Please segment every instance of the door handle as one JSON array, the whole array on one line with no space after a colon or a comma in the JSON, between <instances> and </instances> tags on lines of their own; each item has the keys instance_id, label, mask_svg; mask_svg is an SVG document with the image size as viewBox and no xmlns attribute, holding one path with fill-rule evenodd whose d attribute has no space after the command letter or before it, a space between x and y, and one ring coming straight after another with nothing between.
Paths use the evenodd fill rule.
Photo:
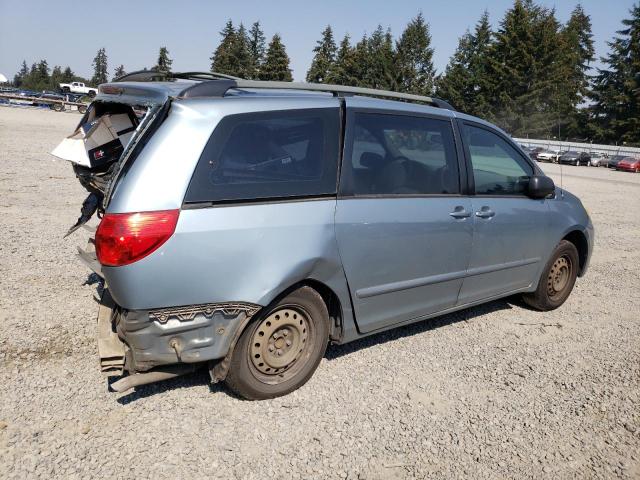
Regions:
<instances>
[{"instance_id":1,"label":"door handle","mask_svg":"<svg viewBox=\"0 0 640 480\"><path fill-rule=\"evenodd\" d=\"M457 206L449 215L454 218L459 219L467 218L471 216L471 212L465 210L465 208L461 206Z\"/></svg>"},{"instance_id":2,"label":"door handle","mask_svg":"<svg viewBox=\"0 0 640 480\"><path fill-rule=\"evenodd\" d=\"M488 207L487 206L483 206L479 211L475 212L475 215L480 218L490 218L494 216L495 216L495 212Z\"/></svg>"}]
</instances>

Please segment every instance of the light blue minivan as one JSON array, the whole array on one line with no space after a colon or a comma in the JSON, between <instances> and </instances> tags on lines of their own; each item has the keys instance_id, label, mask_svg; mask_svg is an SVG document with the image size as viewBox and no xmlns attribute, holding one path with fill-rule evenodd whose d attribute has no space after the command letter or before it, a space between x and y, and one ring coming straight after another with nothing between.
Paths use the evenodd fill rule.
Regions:
<instances>
[{"instance_id":1,"label":"light blue minivan","mask_svg":"<svg viewBox=\"0 0 640 480\"><path fill-rule=\"evenodd\" d=\"M577 276L586 274L595 234L588 215L578 198L556 187L505 132L485 121L457 112L440 99L341 86L249 81L213 74L165 74L138 72L102 86L81 124L127 110L135 125L131 139L113 161L97 170L76 171L99 197L100 224L95 235L95 249L80 254L105 280L106 287L99 313L99 351L104 372L125 376L111 385L117 391L175 376L206 363L213 381L225 380L231 390L248 399L263 399L283 395L305 384L318 365L329 342L342 344L374 333L519 293L529 305L542 311L557 308L568 298Z\"/></svg>"}]
</instances>

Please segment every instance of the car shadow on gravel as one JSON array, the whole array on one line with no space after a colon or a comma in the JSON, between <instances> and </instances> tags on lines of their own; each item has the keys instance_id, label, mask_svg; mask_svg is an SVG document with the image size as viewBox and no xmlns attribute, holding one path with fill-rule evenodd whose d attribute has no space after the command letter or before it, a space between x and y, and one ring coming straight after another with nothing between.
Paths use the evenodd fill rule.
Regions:
<instances>
[{"instance_id":1,"label":"car shadow on gravel","mask_svg":"<svg viewBox=\"0 0 640 480\"><path fill-rule=\"evenodd\" d=\"M442 327L456 323L469 321L476 317L502 310L507 310L512 309L514 305L520 307L525 304L519 300L519 297L509 297L490 302L466 309L399 327L342 345L330 345L324 357L328 360L334 360L357 351L402 338L427 332Z\"/></svg>"},{"instance_id":2,"label":"car shadow on gravel","mask_svg":"<svg viewBox=\"0 0 640 480\"><path fill-rule=\"evenodd\" d=\"M145 398L172 390L183 389L201 386L209 384L209 388L211 393L223 392L229 394L228 390L221 383L211 384L207 369L203 366L195 371L175 378L145 385L135 387L133 390L117 399L118 403L123 406ZM114 377L113 381L117 380L121 377Z\"/></svg>"}]
</instances>

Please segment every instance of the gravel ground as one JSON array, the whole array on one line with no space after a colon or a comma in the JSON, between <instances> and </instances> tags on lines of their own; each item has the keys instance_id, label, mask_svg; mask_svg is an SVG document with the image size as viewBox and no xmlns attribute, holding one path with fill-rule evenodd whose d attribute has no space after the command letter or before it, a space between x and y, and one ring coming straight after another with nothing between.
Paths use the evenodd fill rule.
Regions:
<instances>
[{"instance_id":1,"label":"gravel ground","mask_svg":"<svg viewBox=\"0 0 640 480\"><path fill-rule=\"evenodd\" d=\"M579 280L571 297L559 310L543 314L526 309L515 299L495 302L346 345L330 347L314 377L303 388L283 398L260 402L241 401L219 385L209 386L205 371L126 394L110 394L98 369L94 332L97 307L93 299L96 289L85 267L74 259L75 246L85 243L85 231L63 240L63 233L76 220L84 193L66 162L56 161L47 153L76 125L79 115L0 107L0 401L0 478L84 478L95 476L118 478L349 478L354 479L459 478L640 478L640 175L583 167L564 167L564 186L581 197L597 228L596 246L588 276ZM559 182L557 165L542 165Z\"/></svg>"}]
</instances>

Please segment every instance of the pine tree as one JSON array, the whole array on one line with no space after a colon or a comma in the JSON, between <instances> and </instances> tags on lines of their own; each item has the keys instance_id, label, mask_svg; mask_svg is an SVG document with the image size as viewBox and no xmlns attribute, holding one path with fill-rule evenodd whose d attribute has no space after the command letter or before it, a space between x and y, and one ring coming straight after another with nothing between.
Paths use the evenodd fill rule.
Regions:
<instances>
[{"instance_id":1,"label":"pine tree","mask_svg":"<svg viewBox=\"0 0 640 480\"><path fill-rule=\"evenodd\" d=\"M560 25L555 17L555 12L536 5L530 0L516 0L513 7L506 12L488 55L487 78L490 83L488 90L488 100L492 107L490 119L514 135L548 136L555 132L554 128L562 114L562 74Z\"/></svg>"},{"instance_id":2,"label":"pine tree","mask_svg":"<svg viewBox=\"0 0 640 480\"><path fill-rule=\"evenodd\" d=\"M594 127L597 141L625 143L632 145L640 145L640 4L636 4L629 10L630 18L624 19L622 23L624 28L616 32L617 36L612 41L608 43L610 51L606 57L601 59L607 68L599 69L594 81L593 98L595 102L592 108L594 119Z\"/></svg>"},{"instance_id":3,"label":"pine tree","mask_svg":"<svg viewBox=\"0 0 640 480\"><path fill-rule=\"evenodd\" d=\"M432 94L434 85L435 73L432 59L434 51L431 47L431 36L429 30L429 26L425 21L423 16L420 12L416 17L409 22L396 45L396 56L397 82L399 90L410 93L426 95Z\"/></svg>"},{"instance_id":4,"label":"pine tree","mask_svg":"<svg viewBox=\"0 0 640 480\"><path fill-rule=\"evenodd\" d=\"M249 32L249 48L251 59L251 75L246 78L257 79L259 78L260 69L264 61L265 53L266 49L265 44L266 40L263 32L261 29L259 22L255 22L252 26Z\"/></svg>"},{"instance_id":5,"label":"pine tree","mask_svg":"<svg viewBox=\"0 0 640 480\"><path fill-rule=\"evenodd\" d=\"M442 98L448 102L457 110L467 113L472 114L476 92L474 88L475 76L471 71L470 66L473 56L473 35L468 31L459 39L457 48L446 67L444 74L437 79L436 84L436 96Z\"/></svg>"},{"instance_id":6,"label":"pine tree","mask_svg":"<svg viewBox=\"0 0 640 480\"><path fill-rule=\"evenodd\" d=\"M121 64L115 69L114 74L113 80L115 80L125 75L127 73L126 72L123 65Z\"/></svg>"},{"instance_id":7,"label":"pine tree","mask_svg":"<svg viewBox=\"0 0 640 480\"><path fill-rule=\"evenodd\" d=\"M74 73L68 65L63 72L62 77L61 83L69 83L73 81L75 77Z\"/></svg>"},{"instance_id":8,"label":"pine tree","mask_svg":"<svg viewBox=\"0 0 640 480\"><path fill-rule=\"evenodd\" d=\"M568 22L561 30L561 40L563 69L562 76L563 82L565 111L559 125L566 133L569 138L584 138L587 133L585 121L588 117L586 109L579 109L579 105L584 103L589 91L590 79L589 74L590 64L594 59L594 45L590 18L584 11L581 5L577 5L574 9Z\"/></svg>"},{"instance_id":9,"label":"pine tree","mask_svg":"<svg viewBox=\"0 0 640 480\"><path fill-rule=\"evenodd\" d=\"M336 80L337 84L355 87L371 87L367 74L370 66L370 54L369 47L370 39L365 33L357 44L350 48L348 35L342 40L336 61L336 75L341 75Z\"/></svg>"},{"instance_id":10,"label":"pine tree","mask_svg":"<svg viewBox=\"0 0 640 480\"><path fill-rule=\"evenodd\" d=\"M310 68L306 77L307 82L326 83L335 62L337 48L334 40L332 28L329 24L322 32L322 39L318 41L316 47L312 50L315 54Z\"/></svg>"},{"instance_id":11,"label":"pine tree","mask_svg":"<svg viewBox=\"0 0 640 480\"><path fill-rule=\"evenodd\" d=\"M234 75L237 69L237 64L234 56L235 40L236 32L231 20L228 20L224 28L220 33L222 39L211 58L211 71L225 74Z\"/></svg>"},{"instance_id":12,"label":"pine tree","mask_svg":"<svg viewBox=\"0 0 640 480\"><path fill-rule=\"evenodd\" d=\"M160 72L167 73L171 71L172 61L169 56L169 50L164 46L160 48L159 53L158 59L154 68L153 66L153 70Z\"/></svg>"},{"instance_id":13,"label":"pine tree","mask_svg":"<svg viewBox=\"0 0 640 480\"><path fill-rule=\"evenodd\" d=\"M250 39L245 28L241 22L240 25L235 35L232 50L236 66L233 75L246 79L254 77L254 68L251 49L250 46Z\"/></svg>"},{"instance_id":14,"label":"pine tree","mask_svg":"<svg viewBox=\"0 0 640 480\"><path fill-rule=\"evenodd\" d=\"M260 76L261 80L286 81L292 81L291 71L289 67L289 63L290 61L283 43L279 34L275 34L269 44L264 63L261 69Z\"/></svg>"},{"instance_id":15,"label":"pine tree","mask_svg":"<svg viewBox=\"0 0 640 480\"><path fill-rule=\"evenodd\" d=\"M351 85L348 73L350 66L351 60L353 56L353 50L350 44L350 38L347 32L340 43L335 59L330 68L327 74L327 82L331 84L344 85Z\"/></svg>"},{"instance_id":16,"label":"pine tree","mask_svg":"<svg viewBox=\"0 0 640 480\"><path fill-rule=\"evenodd\" d=\"M105 51L105 47L98 50L92 64L94 69L94 74L90 82L95 86L104 83L108 82L108 71L107 56Z\"/></svg>"},{"instance_id":17,"label":"pine tree","mask_svg":"<svg viewBox=\"0 0 640 480\"><path fill-rule=\"evenodd\" d=\"M391 90L395 89L394 59L395 52L394 52L392 36L389 30L385 33L381 25L379 25L368 40L366 47L366 60L364 64L367 68L364 72L363 78L365 85L371 88L387 90Z\"/></svg>"},{"instance_id":18,"label":"pine tree","mask_svg":"<svg viewBox=\"0 0 640 480\"><path fill-rule=\"evenodd\" d=\"M63 80L63 73L61 67L56 65L52 70L49 80L49 84L48 89L52 91L55 91L59 89L59 85Z\"/></svg>"},{"instance_id":19,"label":"pine tree","mask_svg":"<svg viewBox=\"0 0 640 480\"><path fill-rule=\"evenodd\" d=\"M21 86L28 75L29 74L29 70L25 60L23 60L21 67L17 74L14 77L13 82L13 86L17 87Z\"/></svg>"}]
</instances>

